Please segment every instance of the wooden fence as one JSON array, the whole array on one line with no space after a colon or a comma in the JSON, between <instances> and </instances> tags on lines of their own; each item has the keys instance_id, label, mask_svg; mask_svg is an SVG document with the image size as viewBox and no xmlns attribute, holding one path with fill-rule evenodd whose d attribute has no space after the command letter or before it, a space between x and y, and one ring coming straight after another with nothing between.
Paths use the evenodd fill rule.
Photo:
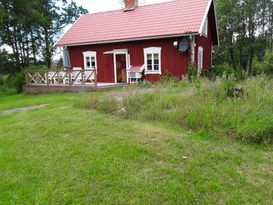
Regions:
<instances>
[{"instance_id":1,"label":"wooden fence","mask_svg":"<svg viewBox=\"0 0 273 205\"><path fill-rule=\"evenodd\" d=\"M97 86L97 71L94 69L87 69L83 70L54 70L56 71L51 70L29 71L25 71L25 76L27 86L28 85L59 85L69 86L82 85L90 85Z\"/></svg>"}]
</instances>

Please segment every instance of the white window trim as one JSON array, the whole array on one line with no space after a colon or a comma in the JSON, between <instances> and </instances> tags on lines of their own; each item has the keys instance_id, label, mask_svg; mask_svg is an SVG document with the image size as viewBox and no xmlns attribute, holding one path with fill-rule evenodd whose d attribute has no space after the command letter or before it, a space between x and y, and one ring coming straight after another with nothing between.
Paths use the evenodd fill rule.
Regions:
<instances>
[{"instance_id":1,"label":"white window trim","mask_svg":"<svg viewBox=\"0 0 273 205\"><path fill-rule=\"evenodd\" d=\"M144 60L145 70L145 74L157 74L161 75L162 74L161 69L161 47L151 47L147 48L144 48ZM159 54L159 67L158 71L153 70L151 71L152 70L147 70L147 54ZM153 64L155 63L153 62L152 62Z\"/></svg>"},{"instance_id":2,"label":"white window trim","mask_svg":"<svg viewBox=\"0 0 273 205\"><path fill-rule=\"evenodd\" d=\"M200 46L198 48L198 56L197 63L198 75L200 75L202 71L204 66L203 67L204 63L204 48ZM201 60L200 57L200 52L201 54Z\"/></svg>"},{"instance_id":3,"label":"white window trim","mask_svg":"<svg viewBox=\"0 0 273 205\"><path fill-rule=\"evenodd\" d=\"M84 60L84 69L93 69L91 68L86 68L86 57L91 57L89 58L94 57L95 59L95 68L97 71L97 52L93 51L85 51L87 52L83 52Z\"/></svg>"}]
</instances>

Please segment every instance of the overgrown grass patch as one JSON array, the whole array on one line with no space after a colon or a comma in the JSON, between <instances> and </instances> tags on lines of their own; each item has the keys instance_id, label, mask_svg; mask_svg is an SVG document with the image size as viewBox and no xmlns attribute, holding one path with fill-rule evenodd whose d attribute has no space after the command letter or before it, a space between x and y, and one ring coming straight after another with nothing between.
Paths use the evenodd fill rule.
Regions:
<instances>
[{"instance_id":1,"label":"overgrown grass patch","mask_svg":"<svg viewBox=\"0 0 273 205\"><path fill-rule=\"evenodd\" d=\"M238 82L227 80L217 80L213 82L203 79L198 79L191 84L185 81L177 82L171 81L170 84L161 82L157 85L153 86L153 91L148 93L132 93L127 96L120 102L112 98L107 98L103 97L99 98L93 96L92 100L89 100L86 105L92 104L91 108L107 113L115 114L126 119L134 119L148 122L153 121L176 125L198 132L202 131L208 135L220 138L224 137L238 139L244 142L251 143L273 143L273 80L268 77L256 77L246 81ZM238 97L232 97L228 96L228 87L240 85L244 90L243 96Z\"/></svg>"}]
</instances>

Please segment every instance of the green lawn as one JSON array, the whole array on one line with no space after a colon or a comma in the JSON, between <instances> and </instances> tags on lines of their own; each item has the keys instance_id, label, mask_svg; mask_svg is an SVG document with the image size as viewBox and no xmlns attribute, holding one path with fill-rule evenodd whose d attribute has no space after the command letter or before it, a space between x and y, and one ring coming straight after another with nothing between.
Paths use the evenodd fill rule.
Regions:
<instances>
[{"instance_id":1,"label":"green lawn","mask_svg":"<svg viewBox=\"0 0 273 205\"><path fill-rule=\"evenodd\" d=\"M0 204L148 204L273 204L273 152L271 146L244 144L235 140L224 137L220 140L212 138L205 139L188 135L188 131L157 121L143 121L139 119L125 118L115 115L104 114L99 111L84 109L81 105L82 100L91 95L98 97L115 91L108 91L97 94L93 93L87 94L15 95L0 95L0 111L18 107L48 103L49 107L7 115L0 115Z\"/></svg>"}]
</instances>

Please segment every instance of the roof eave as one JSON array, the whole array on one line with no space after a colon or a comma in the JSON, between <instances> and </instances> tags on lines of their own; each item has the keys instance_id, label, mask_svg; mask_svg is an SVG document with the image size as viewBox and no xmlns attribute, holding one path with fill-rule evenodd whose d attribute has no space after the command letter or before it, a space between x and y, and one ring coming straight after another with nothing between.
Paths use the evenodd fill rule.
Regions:
<instances>
[{"instance_id":1,"label":"roof eave","mask_svg":"<svg viewBox=\"0 0 273 205\"><path fill-rule=\"evenodd\" d=\"M91 45L102 44L115 43L128 42L135 41L150 40L157 39L168 38L183 37L193 35L200 35L200 33L198 32L190 32L181 34L168 35L152 36L148 37L144 37L134 38L124 39L112 40L102 41L88 42L78 43L62 44L56 43L55 47L65 47L78 46Z\"/></svg>"}]
</instances>

